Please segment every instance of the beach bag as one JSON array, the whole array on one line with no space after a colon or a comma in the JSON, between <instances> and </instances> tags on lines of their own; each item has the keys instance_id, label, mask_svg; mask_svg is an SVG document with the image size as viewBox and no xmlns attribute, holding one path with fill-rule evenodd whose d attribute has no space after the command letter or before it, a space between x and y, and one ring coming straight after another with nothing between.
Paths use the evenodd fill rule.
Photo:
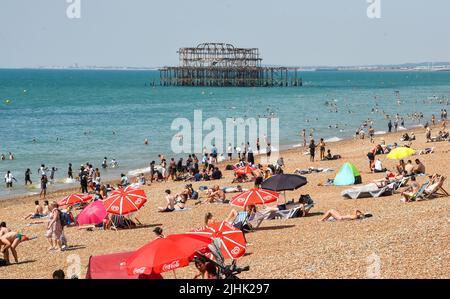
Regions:
<instances>
[{"instance_id":1,"label":"beach bag","mask_svg":"<svg viewBox=\"0 0 450 299\"><path fill-rule=\"evenodd\" d=\"M199 195L197 191L193 191L191 197L191 199L196 199L194 200L198 199L198 195Z\"/></svg>"},{"instance_id":2,"label":"beach bag","mask_svg":"<svg viewBox=\"0 0 450 299\"><path fill-rule=\"evenodd\" d=\"M7 265L6 260L1 258L0 259L0 267L5 266Z\"/></svg>"},{"instance_id":3,"label":"beach bag","mask_svg":"<svg viewBox=\"0 0 450 299\"><path fill-rule=\"evenodd\" d=\"M233 170L233 165L229 165L231 164L227 165L225 169L228 170Z\"/></svg>"}]
</instances>

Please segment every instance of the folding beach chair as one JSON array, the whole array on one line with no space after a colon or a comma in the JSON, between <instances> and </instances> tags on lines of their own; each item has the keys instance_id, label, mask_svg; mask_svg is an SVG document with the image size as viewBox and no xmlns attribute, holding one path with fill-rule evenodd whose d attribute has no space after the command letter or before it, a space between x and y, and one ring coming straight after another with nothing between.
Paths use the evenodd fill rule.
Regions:
<instances>
[{"instance_id":1,"label":"folding beach chair","mask_svg":"<svg viewBox=\"0 0 450 299\"><path fill-rule=\"evenodd\" d=\"M441 176L438 183L430 190L425 189L421 198L425 199L429 199L433 197L437 197L441 196L443 197L450 196L448 192L443 188L443 184L446 179L446 177Z\"/></svg>"},{"instance_id":2,"label":"folding beach chair","mask_svg":"<svg viewBox=\"0 0 450 299\"><path fill-rule=\"evenodd\" d=\"M416 193L411 197L411 201L416 201L418 199L423 198L423 193L424 195L425 190L429 184L429 182L425 182L427 183L424 183Z\"/></svg>"},{"instance_id":3,"label":"folding beach chair","mask_svg":"<svg viewBox=\"0 0 450 299\"><path fill-rule=\"evenodd\" d=\"M267 220L270 216L272 212L264 213L257 211L253 216L248 218L249 223L251 223L251 226L252 230L258 229L264 220Z\"/></svg>"},{"instance_id":4,"label":"folding beach chair","mask_svg":"<svg viewBox=\"0 0 450 299\"><path fill-rule=\"evenodd\" d=\"M374 198L377 198L383 195L388 195L386 194L393 195L395 190L395 188L397 184L395 182L387 185L377 191L373 191L368 193Z\"/></svg>"},{"instance_id":5,"label":"folding beach chair","mask_svg":"<svg viewBox=\"0 0 450 299\"><path fill-rule=\"evenodd\" d=\"M282 210L276 211L271 214L268 219L282 219L286 220L288 219L297 218L300 212L301 212L301 208L299 205L297 206L287 210Z\"/></svg>"}]
</instances>

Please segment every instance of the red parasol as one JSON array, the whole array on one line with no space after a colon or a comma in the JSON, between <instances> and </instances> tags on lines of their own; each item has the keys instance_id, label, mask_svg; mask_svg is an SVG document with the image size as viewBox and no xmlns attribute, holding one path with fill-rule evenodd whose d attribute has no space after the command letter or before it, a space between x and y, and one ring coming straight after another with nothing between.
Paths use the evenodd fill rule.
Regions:
<instances>
[{"instance_id":1,"label":"red parasol","mask_svg":"<svg viewBox=\"0 0 450 299\"><path fill-rule=\"evenodd\" d=\"M67 196L58 202L58 205L61 206L73 205L77 203L86 202L92 200L93 196L88 194L72 194Z\"/></svg>"},{"instance_id":2,"label":"red parasol","mask_svg":"<svg viewBox=\"0 0 450 299\"><path fill-rule=\"evenodd\" d=\"M219 238L221 242L221 250L222 254L225 259L235 259L240 257L244 255L246 248L246 241L243 232L228 223L228 222L224 221L220 223L215 223L187 233L189 234L203 236L207 236L212 239Z\"/></svg>"},{"instance_id":3,"label":"red parasol","mask_svg":"<svg viewBox=\"0 0 450 299\"><path fill-rule=\"evenodd\" d=\"M207 247L211 242L210 237L185 234L176 234L174 235L170 235L164 238L159 238L145 245L132 254L123 264L127 269L129 275L144 274L157 274L173 270L187 266L192 259L197 251L207 251Z\"/></svg>"},{"instance_id":4,"label":"red parasol","mask_svg":"<svg viewBox=\"0 0 450 299\"><path fill-rule=\"evenodd\" d=\"M278 193L273 191L262 189L255 188L248 191L242 193L238 195L234 196L230 202L230 204L237 206L244 207L250 205L265 204L277 201L279 197Z\"/></svg>"},{"instance_id":5,"label":"red parasol","mask_svg":"<svg viewBox=\"0 0 450 299\"><path fill-rule=\"evenodd\" d=\"M130 213L134 212L140 209L147 201L147 197L145 191L141 189L137 189L130 186L119 189L112 192L108 198L103 201L103 203L108 213L119 215L126 215Z\"/></svg>"}]
</instances>

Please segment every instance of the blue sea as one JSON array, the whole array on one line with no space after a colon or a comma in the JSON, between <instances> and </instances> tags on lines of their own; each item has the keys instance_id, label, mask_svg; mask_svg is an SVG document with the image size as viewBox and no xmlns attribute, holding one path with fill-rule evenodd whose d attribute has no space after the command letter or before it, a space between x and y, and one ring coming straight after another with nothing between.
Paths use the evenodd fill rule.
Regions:
<instances>
[{"instance_id":1,"label":"blue sea","mask_svg":"<svg viewBox=\"0 0 450 299\"><path fill-rule=\"evenodd\" d=\"M174 118L183 117L193 120L194 110L202 110L204 119L214 117L224 120L229 117L261 117L271 115L279 118L280 130L280 144L284 149L300 143L300 130L314 128L314 138L344 138L352 136L364 120L373 119L376 131L387 131L387 121L383 113L393 115L399 113L405 117L406 126L418 125L417 121L406 117L409 113L422 112L428 120L432 113L439 118L441 109L448 108L448 101L438 101L450 98L450 72L346 72L340 71L302 72L304 87L274 88L219 88L197 87L161 87L150 83L159 80L159 72L155 71L48 70L0 70L0 153L5 154L7 160L0 162L1 178L10 169L18 181L11 192L6 189L3 183L0 187L0 198L39 192L38 186L24 188L24 173L27 168L31 168L34 184L39 182L37 171L41 164L58 168L56 175L57 183L49 190L69 185L61 183L66 177L68 162L72 163L75 175L80 164L88 162L99 168L104 157L115 158L119 163L119 169L103 171L102 178L118 178L119 173L147 167L150 161L156 160L159 153L176 157L170 150L171 139L178 132L170 130ZM12 161L8 160L8 152L12 152L16 158ZM146 147L143 140L147 138L150 144ZM371 111L378 106L378 113Z\"/></svg>"}]
</instances>

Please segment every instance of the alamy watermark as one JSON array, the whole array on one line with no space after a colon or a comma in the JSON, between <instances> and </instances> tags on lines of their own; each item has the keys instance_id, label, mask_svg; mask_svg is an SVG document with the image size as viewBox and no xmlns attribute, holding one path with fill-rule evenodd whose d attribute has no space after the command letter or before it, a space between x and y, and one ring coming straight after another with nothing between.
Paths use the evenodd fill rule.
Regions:
<instances>
[{"instance_id":1,"label":"alamy watermark","mask_svg":"<svg viewBox=\"0 0 450 299\"><path fill-rule=\"evenodd\" d=\"M66 277L69 278L73 278L75 277L80 278L81 276L81 259L79 255L75 254L68 255L66 260L68 267L67 265Z\"/></svg>"},{"instance_id":2,"label":"alamy watermark","mask_svg":"<svg viewBox=\"0 0 450 299\"><path fill-rule=\"evenodd\" d=\"M381 260L378 254L373 253L367 257L366 260L366 267L367 265L366 272L366 277L370 279L377 279L381 278Z\"/></svg>"},{"instance_id":3,"label":"alamy watermark","mask_svg":"<svg viewBox=\"0 0 450 299\"><path fill-rule=\"evenodd\" d=\"M380 19L381 17L381 0L366 0L369 5L367 9L367 17L371 19Z\"/></svg>"},{"instance_id":4,"label":"alamy watermark","mask_svg":"<svg viewBox=\"0 0 450 299\"><path fill-rule=\"evenodd\" d=\"M81 0L67 0L65 1L69 4L66 10L66 16L70 19L80 19L81 17Z\"/></svg>"},{"instance_id":5,"label":"alamy watermark","mask_svg":"<svg viewBox=\"0 0 450 299\"><path fill-rule=\"evenodd\" d=\"M244 152L244 146L249 151L248 146L255 153L261 154L266 153L261 158L261 163L268 163L278 158L279 142L279 118L226 118L225 123L219 118L214 117L203 120L203 114L201 110L195 110L193 124L188 118L178 118L174 119L171 125L171 130L177 132L173 137L171 143L171 150L176 154L201 154L215 147L218 154L229 154L231 148L233 153L240 152ZM258 144L261 150L257 152ZM271 153L269 158L267 152Z\"/></svg>"}]
</instances>

